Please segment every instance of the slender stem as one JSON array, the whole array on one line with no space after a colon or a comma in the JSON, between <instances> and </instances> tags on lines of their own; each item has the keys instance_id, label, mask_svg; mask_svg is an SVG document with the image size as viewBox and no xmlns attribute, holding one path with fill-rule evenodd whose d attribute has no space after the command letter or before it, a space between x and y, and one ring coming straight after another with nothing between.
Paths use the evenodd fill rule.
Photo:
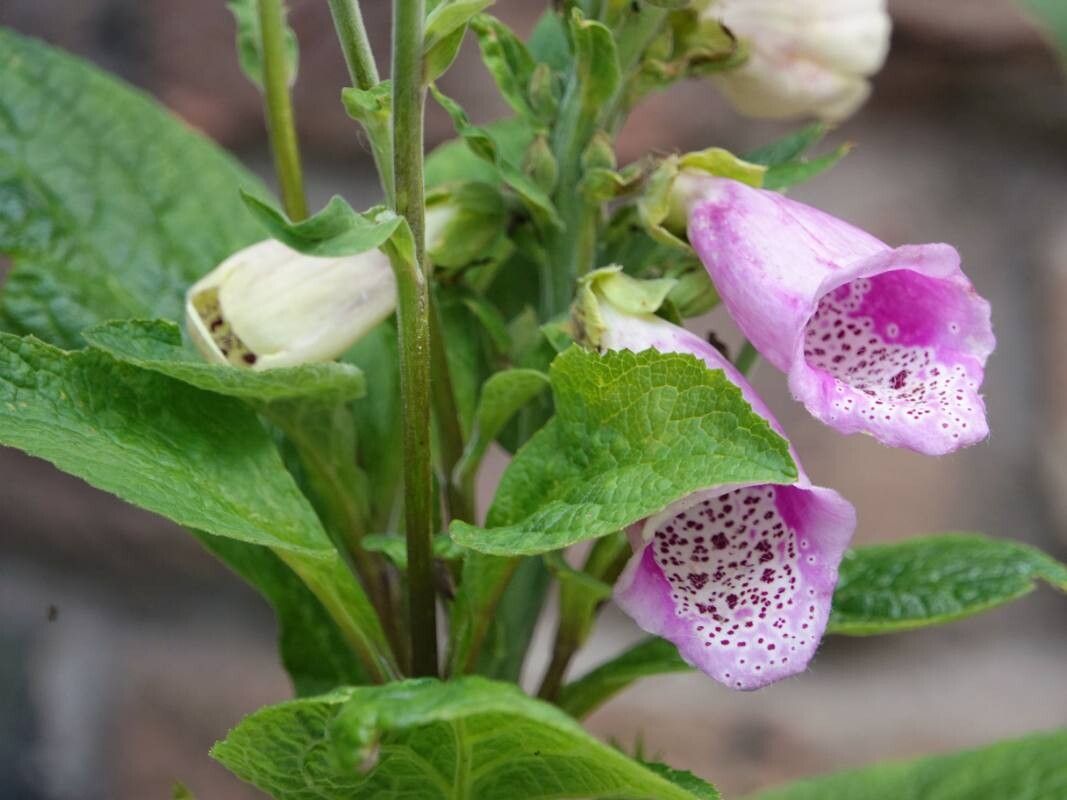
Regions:
<instances>
[{"instance_id":1,"label":"slender stem","mask_svg":"<svg viewBox=\"0 0 1067 800\"><path fill-rule=\"evenodd\" d=\"M436 613L432 551L432 480L430 416L430 305L424 247L423 117L425 97L422 54L425 0L393 0L393 144L397 212L406 218L414 236L416 259L420 268L398 268L398 297L405 476L405 506L413 673L424 676L435 676L438 672Z\"/></svg>"},{"instance_id":2,"label":"slender stem","mask_svg":"<svg viewBox=\"0 0 1067 800\"><path fill-rule=\"evenodd\" d=\"M734 361L734 365L741 374L747 376L751 371L755 365L759 357L759 353L750 341L746 340L739 352Z\"/></svg>"},{"instance_id":3,"label":"slender stem","mask_svg":"<svg viewBox=\"0 0 1067 800\"><path fill-rule=\"evenodd\" d=\"M441 484L446 487L446 503L449 517L467 522L474 522L473 495L468 492L469 486L452 480L455 468L463 456L465 444L448 363L443 329L437 305L431 296L430 315L431 340L432 407L437 424L440 464Z\"/></svg>"},{"instance_id":4,"label":"slender stem","mask_svg":"<svg viewBox=\"0 0 1067 800\"><path fill-rule=\"evenodd\" d=\"M306 218L308 213L303 184L299 150L289 89L289 69L286 61L284 13L281 0L258 0L264 89L267 107L268 129L284 207L289 217L295 221Z\"/></svg>"},{"instance_id":5,"label":"slender stem","mask_svg":"<svg viewBox=\"0 0 1067 800\"><path fill-rule=\"evenodd\" d=\"M379 84L380 80L372 49L363 20L358 0L328 0L336 31L341 45L352 82L355 87L362 90L368 90ZM392 148L392 132L388 125L371 125L366 127L371 149L388 204L394 202L395 189Z\"/></svg>"},{"instance_id":6,"label":"slender stem","mask_svg":"<svg viewBox=\"0 0 1067 800\"><path fill-rule=\"evenodd\" d=\"M560 617L554 640L551 659L538 691L538 698L553 702L558 699L566 673L574 656L587 640L598 612L606 600L592 598L584 594L581 588L560 583ZM610 585L614 583L622 572L631 554L628 539L623 531L597 540L582 570L591 577Z\"/></svg>"},{"instance_id":7,"label":"slender stem","mask_svg":"<svg viewBox=\"0 0 1067 800\"><path fill-rule=\"evenodd\" d=\"M372 49L363 20L358 0L328 0L336 31L341 42L347 66L354 86L364 90L372 87L378 83L380 79Z\"/></svg>"}]
</instances>

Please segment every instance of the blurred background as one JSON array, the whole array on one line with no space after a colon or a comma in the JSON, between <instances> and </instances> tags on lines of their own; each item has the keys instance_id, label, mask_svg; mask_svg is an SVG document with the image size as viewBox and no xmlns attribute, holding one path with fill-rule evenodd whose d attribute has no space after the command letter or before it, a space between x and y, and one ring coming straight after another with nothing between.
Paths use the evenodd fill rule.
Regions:
<instances>
[{"instance_id":1,"label":"blurred background","mask_svg":"<svg viewBox=\"0 0 1067 800\"><path fill-rule=\"evenodd\" d=\"M892 53L867 106L831 136L859 145L838 167L793 194L867 229L890 243L946 241L956 245L978 290L992 301L999 345L985 378L992 437L979 447L939 460L881 447L869 438L841 438L814 422L788 398L784 378L769 368L757 369L755 383L792 436L814 481L842 490L860 509L860 544L947 530L977 530L1028 542L1067 559L1067 150L1067 85L1052 50L1012 0L890 0L895 27ZM202 800L238 800L259 796L209 760L207 749L248 711L291 695L275 656L273 619L265 604L170 523L128 506L13 450L0 454L0 797L10 800L139 800L168 797L174 780L184 781ZM943 628L873 639L829 638L805 675L754 694L735 694L697 675L648 679L591 717L594 732L709 778L730 798L801 775L986 743L1037 729L1067 726L1067 601L1046 589L1004 609ZM221 0L2 0L0 23L65 48L141 87L270 179L269 156L258 95L242 77L233 54L233 23ZM324 1L289 0L302 52L296 107L313 203L342 192L357 207L378 200L371 159L337 99L346 76ZM621 137L622 162L648 152L694 149L716 144L744 152L796 127L740 119L708 84L693 82L653 97L639 108ZM482 123L504 112L470 42L442 86ZM593 642L574 665L576 675L638 638L630 622L610 608ZM495 12L525 34L545 5L533 0L498 0ZM388 57L388 1L363 2L380 60ZM431 108L428 135L431 145L451 135L445 115ZM736 342L728 320L713 314L694 325ZM532 670L544 663L547 636L541 635Z\"/></svg>"}]
</instances>

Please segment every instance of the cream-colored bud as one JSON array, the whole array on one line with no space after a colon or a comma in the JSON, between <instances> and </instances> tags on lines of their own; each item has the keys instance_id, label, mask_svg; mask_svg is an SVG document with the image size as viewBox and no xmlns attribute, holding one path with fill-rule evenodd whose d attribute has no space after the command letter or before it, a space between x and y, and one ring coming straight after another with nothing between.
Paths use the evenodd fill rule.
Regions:
<instances>
[{"instance_id":1,"label":"cream-colored bud","mask_svg":"<svg viewBox=\"0 0 1067 800\"><path fill-rule=\"evenodd\" d=\"M260 370L334 359L395 310L396 300L395 279L388 258L378 250L342 257L319 257L304 255L273 239L254 244L230 256L189 290L186 299L186 322L190 337L208 360Z\"/></svg>"},{"instance_id":2,"label":"cream-colored bud","mask_svg":"<svg viewBox=\"0 0 1067 800\"><path fill-rule=\"evenodd\" d=\"M714 76L739 112L756 117L778 118L808 115L838 122L856 111L871 91L867 79L884 64L892 24L886 10L886 0L711 0L700 11L720 22L740 40L749 53L743 66Z\"/></svg>"}]
</instances>

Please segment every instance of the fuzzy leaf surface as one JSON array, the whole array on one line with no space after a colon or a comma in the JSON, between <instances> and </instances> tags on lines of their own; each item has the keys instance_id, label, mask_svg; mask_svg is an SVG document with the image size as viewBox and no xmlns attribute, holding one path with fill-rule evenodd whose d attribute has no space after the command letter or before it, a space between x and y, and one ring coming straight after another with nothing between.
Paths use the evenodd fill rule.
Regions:
<instances>
[{"instance_id":1,"label":"fuzzy leaf surface","mask_svg":"<svg viewBox=\"0 0 1067 800\"><path fill-rule=\"evenodd\" d=\"M1067 593L1067 567L1037 549L1018 542L971 533L948 533L911 539L896 543L858 548L847 553L841 564L839 582L834 595L829 631L833 633L859 635L887 633L942 624L974 615L1017 599L1033 591L1040 579Z\"/></svg>"},{"instance_id":2,"label":"fuzzy leaf surface","mask_svg":"<svg viewBox=\"0 0 1067 800\"><path fill-rule=\"evenodd\" d=\"M187 526L218 535L306 555L326 556L333 548L314 512L285 469L273 444L254 414L241 401L206 392L154 372L122 364L96 349L68 353L33 339L0 334L0 443L16 447L125 500Z\"/></svg>"},{"instance_id":3,"label":"fuzzy leaf surface","mask_svg":"<svg viewBox=\"0 0 1067 800\"><path fill-rule=\"evenodd\" d=\"M657 800L695 800L709 795L694 792L591 737L574 720L552 706L525 696L516 686L470 677L447 683L429 679L410 680L379 687L365 687L280 705L253 713L213 749L213 755L235 773L280 800L474 800L534 800L542 798Z\"/></svg>"},{"instance_id":4,"label":"fuzzy leaf surface","mask_svg":"<svg viewBox=\"0 0 1067 800\"><path fill-rule=\"evenodd\" d=\"M160 373L210 392L257 401L271 401L300 398L313 398L327 402L342 402L364 396L366 386L362 372L354 365L334 362L310 364L260 371L206 362L190 348L183 345L180 328L174 323L163 320L115 320L83 330L83 336L91 346L105 351L120 361Z\"/></svg>"},{"instance_id":5,"label":"fuzzy leaf surface","mask_svg":"<svg viewBox=\"0 0 1067 800\"><path fill-rule=\"evenodd\" d=\"M1067 795L1067 729L998 743L987 747L948 755L929 757L907 762L882 764L867 768L804 781L757 795L750 800L855 800L859 798L892 798L896 800L972 800L977 797L1004 800L1059 800Z\"/></svg>"},{"instance_id":6,"label":"fuzzy leaf surface","mask_svg":"<svg viewBox=\"0 0 1067 800\"><path fill-rule=\"evenodd\" d=\"M240 201L239 187L264 194L259 182L213 144L177 120L151 100L83 62L50 47L0 29L0 253L10 254L16 264L6 283L0 306L4 327L67 347L81 346L80 330L90 325L115 318L180 319L186 287L233 252L264 237Z\"/></svg>"},{"instance_id":7,"label":"fuzzy leaf surface","mask_svg":"<svg viewBox=\"0 0 1067 800\"><path fill-rule=\"evenodd\" d=\"M555 359L550 372L557 413L518 453L505 472L484 529L454 521L450 532L460 544L485 553L501 555L537 554L611 533L659 511L700 488L739 483L791 483L797 475L785 442L749 406L720 370L710 370L693 356L675 354L616 352L598 355L573 347Z\"/></svg>"}]
</instances>

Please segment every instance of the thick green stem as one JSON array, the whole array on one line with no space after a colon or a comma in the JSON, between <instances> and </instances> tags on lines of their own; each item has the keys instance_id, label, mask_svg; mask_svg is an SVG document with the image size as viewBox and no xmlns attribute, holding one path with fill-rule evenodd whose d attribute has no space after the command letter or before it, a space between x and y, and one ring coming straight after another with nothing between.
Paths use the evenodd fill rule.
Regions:
<instances>
[{"instance_id":1,"label":"thick green stem","mask_svg":"<svg viewBox=\"0 0 1067 800\"><path fill-rule=\"evenodd\" d=\"M358 0L328 0L334 23L353 85L360 90L369 90L378 84L380 80L372 49L363 20ZM391 131L388 126L367 126L367 135L386 198L388 203L393 204L395 191Z\"/></svg>"},{"instance_id":2,"label":"thick green stem","mask_svg":"<svg viewBox=\"0 0 1067 800\"><path fill-rule=\"evenodd\" d=\"M260 24L264 90L266 102L269 134L284 207L289 217L295 221L306 218L308 213L303 184L299 150L289 89L289 69L286 61L285 44L285 24L282 0L258 0L258 11Z\"/></svg>"},{"instance_id":3,"label":"thick green stem","mask_svg":"<svg viewBox=\"0 0 1067 800\"><path fill-rule=\"evenodd\" d=\"M410 628L412 640L412 668L415 675L434 676L438 673L436 615L432 551L432 483L430 407L430 303L424 249L423 117L425 97L422 53L425 0L393 0L393 146L397 212L406 218L414 238L417 266L396 258L398 285L398 311L403 427L406 534L408 561Z\"/></svg>"}]
</instances>

